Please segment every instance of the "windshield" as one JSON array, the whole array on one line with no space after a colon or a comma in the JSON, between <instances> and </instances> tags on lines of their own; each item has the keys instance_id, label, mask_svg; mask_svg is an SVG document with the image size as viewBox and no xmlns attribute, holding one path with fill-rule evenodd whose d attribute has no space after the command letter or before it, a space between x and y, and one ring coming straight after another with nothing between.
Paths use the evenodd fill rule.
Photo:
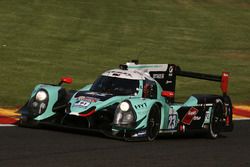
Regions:
<instances>
[{"instance_id":1,"label":"windshield","mask_svg":"<svg viewBox=\"0 0 250 167\"><path fill-rule=\"evenodd\" d=\"M138 93L139 81L137 80L133 80L120 78L104 76L101 76L95 81L90 90L91 91L104 93L108 93L116 95L135 95Z\"/></svg>"}]
</instances>

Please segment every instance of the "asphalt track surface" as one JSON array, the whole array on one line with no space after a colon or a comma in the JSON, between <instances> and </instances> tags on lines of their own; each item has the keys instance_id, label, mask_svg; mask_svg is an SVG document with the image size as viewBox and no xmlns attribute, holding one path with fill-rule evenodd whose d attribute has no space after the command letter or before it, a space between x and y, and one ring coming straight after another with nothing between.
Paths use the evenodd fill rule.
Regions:
<instances>
[{"instance_id":1,"label":"asphalt track surface","mask_svg":"<svg viewBox=\"0 0 250 167\"><path fill-rule=\"evenodd\" d=\"M168 136L159 138L153 142L128 142L110 139L103 136L86 134L72 133L42 129L34 129L15 127L0 127L0 166L5 167L18 166L31 167L72 167L77 166L82 167L86 166L89 167L96 166L100 167L111 166L124 166L149 167L157 166L161 167L170 166L216 166L220 167L225 166L243 166L250 167L250 120L247 121L235 121L235 128L233 132L225 134L217 140L208 139L203 137L195 137L194 135L174 137Z\"/></svg>"}]
</instances>

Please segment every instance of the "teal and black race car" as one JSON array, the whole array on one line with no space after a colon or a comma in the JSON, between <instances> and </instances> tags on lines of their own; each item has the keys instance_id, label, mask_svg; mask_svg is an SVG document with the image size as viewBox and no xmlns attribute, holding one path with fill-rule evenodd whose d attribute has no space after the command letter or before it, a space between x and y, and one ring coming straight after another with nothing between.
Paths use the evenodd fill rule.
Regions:
<instances>
[{"instance_id":1,"label":"teal and black race car","mask_svg":"<svg viewBox=\"0 0 250 167\"><path fill-rule=\"evenodd\" d=\"M232 106L230 98L227 94L228 80L230 74L223 72L221 76L190 72L181 70L180 67L173 64L138 64L138 61L132 61L119 66L120 68L107 71L97 78L93 84L88 85L77 91L73 90L67 90L61 85L64 83L72 83L72 78L62 78L58 85L46 84L40 84L35 87L28 102L20 109L21 117L19 122L20 126L35 127L45 125L67 128L73 128L85 130L98 131L104 133L105 135L128 140L145 140L152 141L160 134L164 134L168 133L173 134L182 134L198 130L206 132L210 138L217 138L221 132L233 131L232 112ZM195 94L189 97L185 102L181 103L175 101L176 76L180 76L221 82L222 95L206 94Z\"/></svg>"}]
</instances>

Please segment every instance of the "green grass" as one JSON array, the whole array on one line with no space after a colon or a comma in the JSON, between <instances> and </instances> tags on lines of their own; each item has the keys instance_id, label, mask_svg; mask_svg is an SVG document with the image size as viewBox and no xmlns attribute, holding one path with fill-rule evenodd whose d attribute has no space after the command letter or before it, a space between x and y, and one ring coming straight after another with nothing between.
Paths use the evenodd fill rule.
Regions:
<instances>
[{"instance_id":1,"label":"green grass","mask_svg":"<svg viewBox=\"0 0 250 167\"><path fill-rule=\"evenodd\" d=\"M241 104L250 104L249 94L250 90L250 0L244 0L153 0L35 0L0 0L0 106L13 106L23 104L29 96L34 86L38 83L57 83L61 76L70 76L74 77L74 83L66 87L78 89L91 82L101 73L106 70L112 68L131 59L139 59L141 63L174 63L179 65L185 70L216 74L220 74L223 71L230 71L231 77L229 91L234 103ZM177 95L181 100L194 93L220 93L219 84L181 78L177 84Z\"/></svg>"}]
</instances>

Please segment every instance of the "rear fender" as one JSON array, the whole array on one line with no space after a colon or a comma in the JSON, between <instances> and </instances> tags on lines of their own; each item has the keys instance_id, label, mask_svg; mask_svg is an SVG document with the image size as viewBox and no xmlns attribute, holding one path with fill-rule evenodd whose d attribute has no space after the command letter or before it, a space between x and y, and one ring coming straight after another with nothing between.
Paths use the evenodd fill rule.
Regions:
<instances>
[{"instance_id":1,"label":"rear fender","mask_svg":"<svg viewBox=\"0 0 250 167\"><path fill-rule=\"evenodd\" d=\"M193 95L189 97L189 99L183 104L178 104L171 106L175 110L178 112L179 124L185 126L185 130L190 130L207 128L210 123L210 118L212 111L213 113L213 108L216 101L220 101L223 105L222 96L214 95Z\"/></svg>"},{"instance_id":2,"label":"rear fender","mask_svg":"<svg viewBox=\"0 0 250 167\"><path fill-rule=\"evenodd\" d=\"M214 112L214 106L219 103L221 104L223 109L221 114L222 118L222 131L231 131L233 130L232 111L232 105L230 97L226 95L222 96L218 95L193 95L197 101L197 105L203 105L204 107L205 115L205 119L202 127L205 127L210 124L210 117L212 112Z\"/></svg>"}]
</instances>

